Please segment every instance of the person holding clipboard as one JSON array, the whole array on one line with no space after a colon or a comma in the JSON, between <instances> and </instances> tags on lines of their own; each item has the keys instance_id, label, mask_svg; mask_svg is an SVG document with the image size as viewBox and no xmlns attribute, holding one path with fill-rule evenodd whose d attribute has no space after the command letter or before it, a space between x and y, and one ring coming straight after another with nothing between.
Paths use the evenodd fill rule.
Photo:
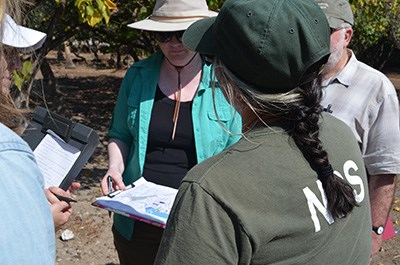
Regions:
<instances>
[{"instance_id":1,"label":"person holding clipboard","mask_svg":"<svg viewBox=\"0 0 400 265\"><path fill-rule=\"evenodd\" d=\"M178 188L182 179L190 168L223 150L241 138L241 117L228 103L219 89L213 91L211 87L213 73L207 64L205 58L198 53L190 51L181 42L182 34L190 24L204 17L217 16L215 12L209 11L206 1L180 0L174 1L158 0L155 4L151 17L127 25L133 29L145 31L152 36L159 46L159 51L131 66L124 78L118 96L108 134L110 140L108 145L109 167L101 182L104 196L110 192L108 175L112 177L112 190L125 190L125 187L142 177L153 183L173 188ZM157 252L163 229L143 222L139 222L115 213L113 227L114 241L121 265L136 264L153 264ZM213 98L219 98L218 102L213 106ZM217 116L213 110L217 109Z\"/></svg>"},{"instance_id":2,"label":"person holding clipboard","mask_svg":"<svg viewBox=\"0 0 400 265\"><path fill-rule=\"evenodd\" d=\"M17 135L22 133L25 121L24 113L20 110L15 108L9 94L9 87L12 82L11 75L12 71L20 66L20 61L18 57L18 52L31 52L41 47L46 37L45 33L19 26L12 17L17 18L21 16L20 0L5 0L0 2L0 71L2 88L0 94L0 173L2 183L0 193L0 210L2 214L0 221L0 242L1 246L0 251L1 262L5 264L55 264L55 249L54 230L58 228L68 220L72 210L70 202L66 202L57 198L59 196L70 198L70 192L54 187L44 190L43 176L38 167L33 154L27 143ZM69 190L78 188L80 184L74 183Z\"/></svg>"},{"instance_id":3,"label":"person holding clipboard","mask_svg":"<svg viewBox=\"0 0 400 265\"><path fill-rule=\"evenodd\" d=\"M9 14L4 14L3 31L1 42L5 53L2 59L2 66L5 66L2 72L2 96L9 98L9 89L13 80L11 78L13 70L21 68L21 61L18 56L18 53L28 53L40 48L46 39L46 34L42 32L18 25ZM70 192L71 191L80 187L79 183L74 182L67 192L57 187L50 187L44 190L51 207L51 211L53 216L55 229L57 229L67 222L72 212L71 203L72 202ZM13 129L17 133L21 132L21 127L16 124L11 124L10 126L6 123L8 127ZM12 115L6 115L7 122L18 120L25 122L25 119L17 119ZM15 116L19 110L14 109Z\"/></svg>"},{"instance_id":4,"label":"person holding clipboard","mask_svg":"<svg viewBox=\"0 0 400 265\"><path fill-rule=\"evenodd\" d=\"M8 86L11 82L10 77L10 69L4 55L11 48L3 43L8 41L4 35L6 24L6 12L14 17L14 12L20 13L19 0L5 0L0 2L0 57L1 61L0 70L2 85L2 90L0 94L0 171L2 184L0 190L0 210L2 214L0 221L0 242L1 246L0 250L1 262L5 264L55 264L55 247L54 224L49 205L44 192L43 178L35 161L34 156L29 147L15 132L21 133L24 116L12 103L8 94Z\"/></svg>"}]
</instances>

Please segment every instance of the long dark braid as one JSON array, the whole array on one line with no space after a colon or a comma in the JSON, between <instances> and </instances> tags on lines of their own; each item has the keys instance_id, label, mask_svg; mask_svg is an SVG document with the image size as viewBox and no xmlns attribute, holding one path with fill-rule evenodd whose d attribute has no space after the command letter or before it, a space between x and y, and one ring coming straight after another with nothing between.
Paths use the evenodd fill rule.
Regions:
<instances>
[{"instance_id":1,"label":"long dark braid","mask_svg":"<svg viewBox=\"0 0 400 265\"><path fill-rule=\"evenodd\" d=\"M249 107L255 113L260 117L279 117L290 122L287 131L303 154L314 171L316 171L324 189L327 197L328 209L333 218L340 218L345 216L352 211L355 206L357 206L353 189L350 184L339 177L335 176L327 154L319 137L319 120L321 116L322 108L319 104L322 96L322 91L320 85L321 79L316 77L316 73L319 68L320 64L310 67L309 71L310 75L305 74L302 84L297 88L287 93L279 94L266 94L261 92L256 88L244 82L236 76L224 66L222 62L216 59L213 65L216 71L217 78L224 90L229 102L233 104L234 98L238 96L236 92L240 91L240 95L242 99Z\"/></svg>"},{"instance_id":2,"label":"long dark braid","mask_svg":"<svg viewBox=\"0 0 400 265\"><path fill-rule=\"evenodd\" d=\"M319 138L319 119L321 115L322 109L319 103L322 96L322 91L319 85L319 80L315 80L304 85L297 91L302 95L303 101L292 104L290 113L289 115L293 121L293 130L290 134L301 151L310 164L312 168L316 171L326 193L328 205L328 209L334 218L339 218L345 216L352 211L355 206L357 205L353 189L350 184L341 178L334 175L332 167L329 161L327 152L325 151L322 143Z\"/></svg>"}]
</instances>

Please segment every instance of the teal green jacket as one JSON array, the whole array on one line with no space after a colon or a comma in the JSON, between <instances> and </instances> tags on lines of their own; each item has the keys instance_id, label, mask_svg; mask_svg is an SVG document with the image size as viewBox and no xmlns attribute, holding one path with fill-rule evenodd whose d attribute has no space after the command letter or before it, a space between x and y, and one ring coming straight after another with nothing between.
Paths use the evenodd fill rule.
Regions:
<instances>
[{"instance_id":1,"label":"teal green jacket","mask_svg":"<svg viewBox=\"0 0 400 265\"><path fill-rule=\"evenodd\" d=\"M123 141L130 149L123 175L124 184L130 184L141 176L144 167L150 120L163 56L162 52L157 52L148 58L131 66L124 78L119 92L108 135L110 139L117 139ZM241 117L226 100L221 90L217 88L213 96L211 67L204 63L201 82L192 104L192 117L197 159L198 163L220 152L240 139L241 135ZM114 226L125 238L130 239L133 231L134 220L120 215L115 215ZM215 104L214 109L213 97Z\"/></svg>"}]
</instances>

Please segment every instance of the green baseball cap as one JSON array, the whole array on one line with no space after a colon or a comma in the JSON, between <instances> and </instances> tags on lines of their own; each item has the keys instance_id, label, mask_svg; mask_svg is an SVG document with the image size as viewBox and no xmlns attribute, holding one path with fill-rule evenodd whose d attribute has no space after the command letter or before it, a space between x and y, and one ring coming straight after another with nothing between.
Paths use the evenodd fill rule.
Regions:
<instances>
[{"instance_id":1,"label":"green baseball cap","mask_svg":"<svg viewBox=\"0 0 400 265\"><path fill-rule=\"evenodd\" d=\"M326 17L314 0L226 0L223 5L217 17L207 18L194 23L184 33L183 42L190 49L205 54L218 56L221 61L236 75L262 92L269 93L280 93L289 91L299 85L300 79L309 68L318 62L329 58L330 30Z\"/></svg>"},{"instance_id":2,"label":"green baseball cap","mask_svg":"<svg viewBox=\"0 0 400 265\"><path fill-rule=\"evenodd\" d=\"M331 28L336 29L340 27L342 23L346 22L352 25L354 24L354 19L350 4L349 4L347 0L316 0L316 1L325 14L328 20L329 24Z\"/></svg>"}]
</instances>

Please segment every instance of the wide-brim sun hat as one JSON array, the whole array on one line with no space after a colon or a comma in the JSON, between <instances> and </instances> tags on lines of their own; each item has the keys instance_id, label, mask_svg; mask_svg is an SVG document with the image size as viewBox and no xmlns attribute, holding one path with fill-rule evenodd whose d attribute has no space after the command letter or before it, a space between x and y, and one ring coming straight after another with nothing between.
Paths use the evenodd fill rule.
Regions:
<instances>
[{"instance_id":1,"label":"wide-brim sun hat","mask_svg":"<svg viewBox=\"0 0 400 265\"><path fill-rule=\"evenodd\" d=\"M149 31L156 31L160 32L179 31L186 30L189 26L200 19L216 16L217 13L209 10L205 0L158 0L153 9L152 15L143 20L129 24L127 26L132 28Z\"/></svg>"},{"instance_id":2,"label":"wide-brim sun hat","mask_svg":"<svg viewBox=\"0 0 400 265\"><path fill-rule=\"evenodd\" d=\"M253 0L249 1L227 0L223 5L217 17L209 18L198 21L191 25L185 32L183 36L183 42L190 49L205 54L217 56L230 71L247 83L252 85L264 93L281 93L289 91L299 85L300 80L310 67L321 61L326 61L330 54L330 31L327 19L322 11L314 0Z\"/></svg>"},{"instance_id":3,"label":"wide-brim sun hat","mask_svg":"<svg viewBox=\"0 0 400 265\"><path fill-rule=\"evenodd\" d=\"M31 52L35 50L40 48L43 44L46 38L46 34L42 32L22 26L18 25L7 13L5 15L3 23L2 44L9 46L14 47L18 49L22 52Z\"/></svg>"}]
</instances>

